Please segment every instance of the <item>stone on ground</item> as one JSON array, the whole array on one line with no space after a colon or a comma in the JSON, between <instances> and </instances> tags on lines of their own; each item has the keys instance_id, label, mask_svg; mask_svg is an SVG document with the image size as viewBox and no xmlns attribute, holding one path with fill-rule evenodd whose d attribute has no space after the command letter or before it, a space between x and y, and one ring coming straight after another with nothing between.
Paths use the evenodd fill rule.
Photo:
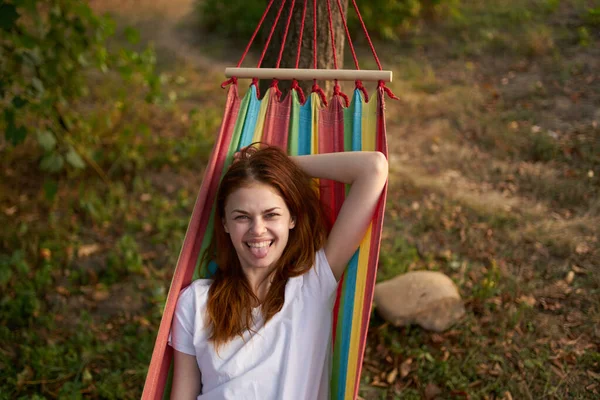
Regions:
<instances>
[{"instance_id":1,"label":"stone on ground","mask_svg":"<svg viewBox=\"0 0 600 400\"><path fill-rule=\"evenodd\" d=\"M465 314L465 309L456 285L449 277L440 272L426 271L412 271L387 281L377 284L375 288L374 300L378 313L387 321L396 326L404 326L415 323L428 330L441 332L447 329Z\"/></svg>"}]
</instances>

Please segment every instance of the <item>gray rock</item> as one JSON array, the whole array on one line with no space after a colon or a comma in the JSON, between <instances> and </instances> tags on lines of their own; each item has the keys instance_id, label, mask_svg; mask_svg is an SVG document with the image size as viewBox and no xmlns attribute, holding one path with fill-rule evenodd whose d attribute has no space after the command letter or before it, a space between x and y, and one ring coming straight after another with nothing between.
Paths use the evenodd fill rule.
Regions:
<instances>
[{"instance_id":1,"label":"gray rock","mask_svg":"<svg viewBox=\"0 0 600 400\"><path fill-rule=\"evenodd\" d=\"M465 309L456 285L449 277L440 272L426 271L412 271L376 285L374 296L374 300L378 313L387 321L396 326L404 326L415 323L428 330L441 332L447 329L465 314Z\"/></svg>"}]
</instances>

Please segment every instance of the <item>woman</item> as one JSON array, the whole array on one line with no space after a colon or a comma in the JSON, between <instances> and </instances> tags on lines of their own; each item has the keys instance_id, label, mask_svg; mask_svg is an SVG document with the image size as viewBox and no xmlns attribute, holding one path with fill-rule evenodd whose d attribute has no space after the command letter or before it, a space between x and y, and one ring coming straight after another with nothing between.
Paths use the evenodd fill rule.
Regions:
<instances>
[{"instance_id":1,"label":"woman","mask_svg":"<svg viewBox=\"0 0 600 400\"><path fill-rule=\"evenodd\" d=\"M213 280L197 280L180 293L169 343L175 349L172 399L308 399L327 399L329 394L332 313L337 285L347 264L362 240L387 179L387 161L381 152L350 152L290 157L275 147L260 149L249 147L236 154L235 161L225 175L218 190L213 240L204 258L216 260L218 268ZM335 223L328 234L312 178L331 179L351 185Z\"/></svg>"}]
</instances>

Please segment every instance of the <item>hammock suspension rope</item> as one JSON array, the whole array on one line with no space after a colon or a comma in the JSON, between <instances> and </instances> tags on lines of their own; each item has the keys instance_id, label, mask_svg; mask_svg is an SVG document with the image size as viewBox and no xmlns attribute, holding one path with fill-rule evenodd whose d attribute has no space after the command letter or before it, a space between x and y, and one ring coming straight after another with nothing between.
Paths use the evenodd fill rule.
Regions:
<instances>
[{"instance_id":1,"label":"hammock suspension rope","mask_svg":"<svg viewBox=\"0 0 600 400\"><path fill-rule=\"evenodd\" d=\"M327 11L328 27L332 50L334 66L333 70L317 69L317 0L313 0L313 69L298 69L299 65L305 21L308 0L304 1L301 21L300 34L296 54L295 68L280 68L281 61L289 30L296 0L291 0L291 4L285 25L284 32L275 68L260 68L265 56L287 0L282 0L276 15L274 24L271 28L256 68L240 68L274 1L270 0L249 41L236 67L232 68L226 68L225 75L229 78L221 84L222 89L231 84L237 85L238 78L251 78L251 86L254 85L260 98L260 92L258 86L259 79L272 79L270 87L274 89L275 94L278 98L282 95L278 85L280 79L286 79L291 80L291 89L297 92L301 104L305 103L306 98L297 81L305 79L313 79L312 92L317 93L325 107L328 103L324 91L317 83L317 79L334 80L333 95L342 98L347 108L349 104L349 97L341 91L338 80L354 80L356 89L361 90L366 102L370 98L364 84L363 80L378 81L378 89L383 90L391 99L398 99L385 83L392 80L392 71L384 71L355 0L352 0L352 4L379 70L380 71L361 71L355 49L353 44L340 0L335 1L341 18L356 70L339 69L338 64L331 6L331 1L327 0Z\"/></svg>"}]
</instances>

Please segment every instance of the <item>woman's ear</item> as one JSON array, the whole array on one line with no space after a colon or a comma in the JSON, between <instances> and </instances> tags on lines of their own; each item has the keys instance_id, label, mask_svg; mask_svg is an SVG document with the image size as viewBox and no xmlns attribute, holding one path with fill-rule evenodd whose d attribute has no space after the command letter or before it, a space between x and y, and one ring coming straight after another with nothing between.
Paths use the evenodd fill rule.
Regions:
<instances>
[{"instance_id":1,"label":"woman's ear","mask_svg":"<svg viewBox=\"0 0 600 400\"><path fill-rule=\"evenodd\" d=\"M290 230L294 228L296 224L296 219L293 215L291 218L290 216L290 221L289 228Z\"/></svg>"},{"instance_id":2,"label":"woman's ear","mask_svg":"<svg viewBox=\"0 0 600 400\"><path fill-rule=\"evenodd\" d=\"M222 222L224 229L225 232L228 233L229 233L229 231L226 223L225 218L222 218Z\"/></svg>"}]
</instances>

